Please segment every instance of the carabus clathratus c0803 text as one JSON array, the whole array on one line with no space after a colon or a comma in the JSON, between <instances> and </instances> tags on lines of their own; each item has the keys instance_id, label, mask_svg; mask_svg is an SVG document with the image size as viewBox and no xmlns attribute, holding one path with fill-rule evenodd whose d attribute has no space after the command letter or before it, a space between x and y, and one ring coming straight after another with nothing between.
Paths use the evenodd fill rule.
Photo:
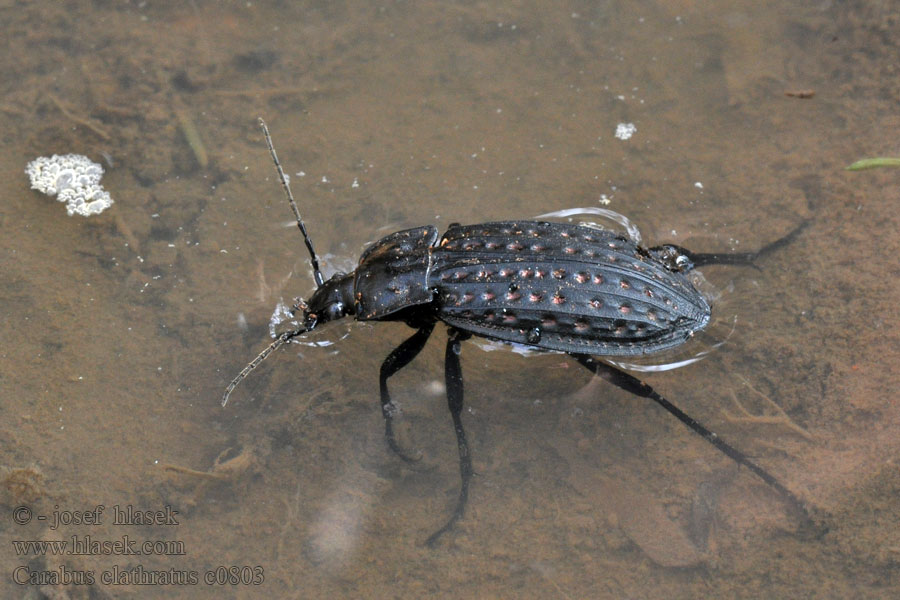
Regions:
<instances>
[{"instance_id":1,"label":"carabus clathratus c0803 text","mask_svg":"<svg viewBox=\"0 0 900 600\"><path fill-rule=\"evenodd\" d=\"M803 502L769 473L634 376L602 360L606 357L643 356L680 346L708 324L711 312L708 302L685 275L696 267L713 264L745 265L789 243L806 224L756 252L724 254L695 253L674 244L645 248L614 232L581 225L529 220L502 221L468 225L452 224L442 236L431 224L390 234L365 249L354 272L323 279L315 251L290 190L264 122L260 119L266 142L309 253L317 288L307 302L298 299L290 313L303 315L297 328L282 333L228 384L222 400L223 407L236 386L274 350L322 324L348 316L363 321L402 321L417 331L393 350L381 365L379 382L387 445L404 461L416 461L397 444L392 426L394 410L387 385L388 379L411 362L422 350L439 320L450 330L445 355L446 394L458 444L461 487L453 514L426 542L431 546L464 515L473 469L462 420L463 380L459 358L461 341L473 336L566 354L603 379L635 395L651 399L730 458L749 469L781 495L806 524L811 520Z\"/></svg>"}]
</instances>

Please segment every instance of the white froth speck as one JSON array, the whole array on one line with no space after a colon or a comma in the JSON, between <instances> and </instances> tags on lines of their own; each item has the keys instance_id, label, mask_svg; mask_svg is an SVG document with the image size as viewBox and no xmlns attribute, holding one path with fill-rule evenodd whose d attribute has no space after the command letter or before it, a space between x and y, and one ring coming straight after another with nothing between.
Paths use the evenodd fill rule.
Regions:
<instances>
[{"instance_id":1,"label":"white froth speck","mask_svg":"<svg viewBox=\"0 0 900 600\"><path fill-rule=\"evenodd\" d=\"M631 138L636 131L636 126L632 123L620 123L616 125L615 137L622 140L627 140Z\"/></svg>"},{"instance_id":2,"label":"white froth speck","mask_svg":"<svg viewBox=\"0 0 900 600\"><path fill-rule=\"evenodd\" d=\"M113 200L100 184L104 171L100 164L93 162L83 155L69 154L49 157L40 157L27 164L25 171L30 180L31 188L51 196L56 195L58 200L65 203L68 215L78 214L84 216L99 214L113 204Z\"/></svg>"}]
</instances>

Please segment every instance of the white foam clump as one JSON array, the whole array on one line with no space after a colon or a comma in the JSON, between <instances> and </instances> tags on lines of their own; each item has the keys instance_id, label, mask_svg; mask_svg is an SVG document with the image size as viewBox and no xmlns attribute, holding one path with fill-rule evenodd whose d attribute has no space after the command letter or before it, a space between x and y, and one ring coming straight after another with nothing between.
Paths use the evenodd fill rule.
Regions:
<instances>
[{"instance_id":1,"label":"white foam clump","mask_svg":"<svg viewBox=\"0 0 900 600\"><path fill-rule=\"evenodd\" d=\"M632 123L619 123L616 128L615 137L621 140L627 140L631 138L637 130L636 126Z\"/></svg>"},{"instance_id":2,"label":"white foam clump","mask_svg":"<svg viewBox=\"0 0 900 600\"><path fill-rule=\"evenodd\" d=\"M51 196L56 195L59 202L65 202L68 215L78 214L84 216L99 214L113 204L113 200L100 184L104 171L101 165L93 162L85 156L74 154L40 157L27 164L25 171L30 180L31 188Z\"/></svg>"}]
</instances>

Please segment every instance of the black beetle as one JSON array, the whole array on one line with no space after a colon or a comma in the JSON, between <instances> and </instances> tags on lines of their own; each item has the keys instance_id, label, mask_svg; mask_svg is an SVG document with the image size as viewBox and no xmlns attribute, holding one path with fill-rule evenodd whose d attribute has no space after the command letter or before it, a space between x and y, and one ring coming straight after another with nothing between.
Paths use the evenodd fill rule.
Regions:
<instances>
[{"instance_id":1,"label":"black beetle","mask_svg":"<svg viewBox=\"0 0 900 600\"><path fill-rule=\"evenodd\" d=\"M463 403L463 383L459 357L461 341L473 335L503 342L522 344L540 350L564 352L607 381L638 396L650 398L730 458L745 466L780 493L807 523L810 519L803 502L767 472L635 377L593 356L631 356L655 353L681 345L709 323L711 307L686 276L692 268L712 264L751 265L754 260L790 242L807 224L803 223L786 236L753 253L721 254L695 253L671 244L645 249L623 236L593 227L540 221L503 221L464 226L453 223L441 237L433 225L391 233L365 250L355 271L323 280L316 254L277 157L266 124L260 120L267 144L308 250L317 287L308 302L298 300L290 312L302 311L303 321L296 329L282 333L228 384L222 402L223 407L236 386L276 348L326 322L353 315L357 320L401 321L418 330L385 358L380 370L380 392L386 440L392 450L406 461L416 461L398 446L392 428L393 409L386 380L412 361L424 346L438 320L450 326L445 358L446 391L459 449L461 488L455 511L446 524L427 539L430 546L463 516L473 471L461 415Z\"/></svg>"}]
</instances>

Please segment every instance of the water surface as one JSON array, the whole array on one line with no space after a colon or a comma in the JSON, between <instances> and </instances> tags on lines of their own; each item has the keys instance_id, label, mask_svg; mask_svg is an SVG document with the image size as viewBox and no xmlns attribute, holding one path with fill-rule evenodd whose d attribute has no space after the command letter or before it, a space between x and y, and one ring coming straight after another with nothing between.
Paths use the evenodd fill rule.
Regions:
<instances>
[{"instance_id":1,"label":"water surface","mask_svg":"<svg viewBox=\"0 0 900 600\"><path fill-rule=\"evenodd\" d=\"M55 597L51 587L17 585L11 576L24 564L34 572L92 572L96 583L62 587L71 598L554 597L895 597L898 583L900 407L897 403L898 170L847 172L842 167L867 156L899 156L896 16L889 2L691 3L304 2L300 3L2 2L0 201L2 308L0 459L3 597ZM225 384L268 342L268 320L279 301L311 293L311 271L257 127L257 116L266 117L327 273L351 269L365 244L401 227L526 217L572 207L601 206L629 216L648 245L671 241L701 252L755 249L810 221L796 241L752 269L720 266L703 269L716 299L710 339L728 341L699 364L641 377L762 465L810 505L825 534L805 535L777 495L656 407L603 384L563 355L530 356L465 343L466 424L477 471L464 521L433 550L422 544L450 513L458 490L456 448L442 390L445 328L390 386L403 411L401 440L424 457L413 469L386 451L376 385L381 359L412 332L402 324L332 324L298 344L273 356L240 387L225 410L218 404ZM115 207L97 218L68 217L62 204L28 189L24 165L37 156L73 152L103 163ZM69 541L74 536L183 542L181 554L17 556L11 540ZM107 508L99 525L16 524L12 510L21 504L42 515ZM146 511L178 510L178 525L115 525L115 505ZM203 583L218 566L262 567L262 583L220 586ZM199 573L200 583L163 582L169 571ZM154 574L156 585L132 585L140 569ZM116 568L127 577L103 583Z\"/></svg>"}]
</instances>

